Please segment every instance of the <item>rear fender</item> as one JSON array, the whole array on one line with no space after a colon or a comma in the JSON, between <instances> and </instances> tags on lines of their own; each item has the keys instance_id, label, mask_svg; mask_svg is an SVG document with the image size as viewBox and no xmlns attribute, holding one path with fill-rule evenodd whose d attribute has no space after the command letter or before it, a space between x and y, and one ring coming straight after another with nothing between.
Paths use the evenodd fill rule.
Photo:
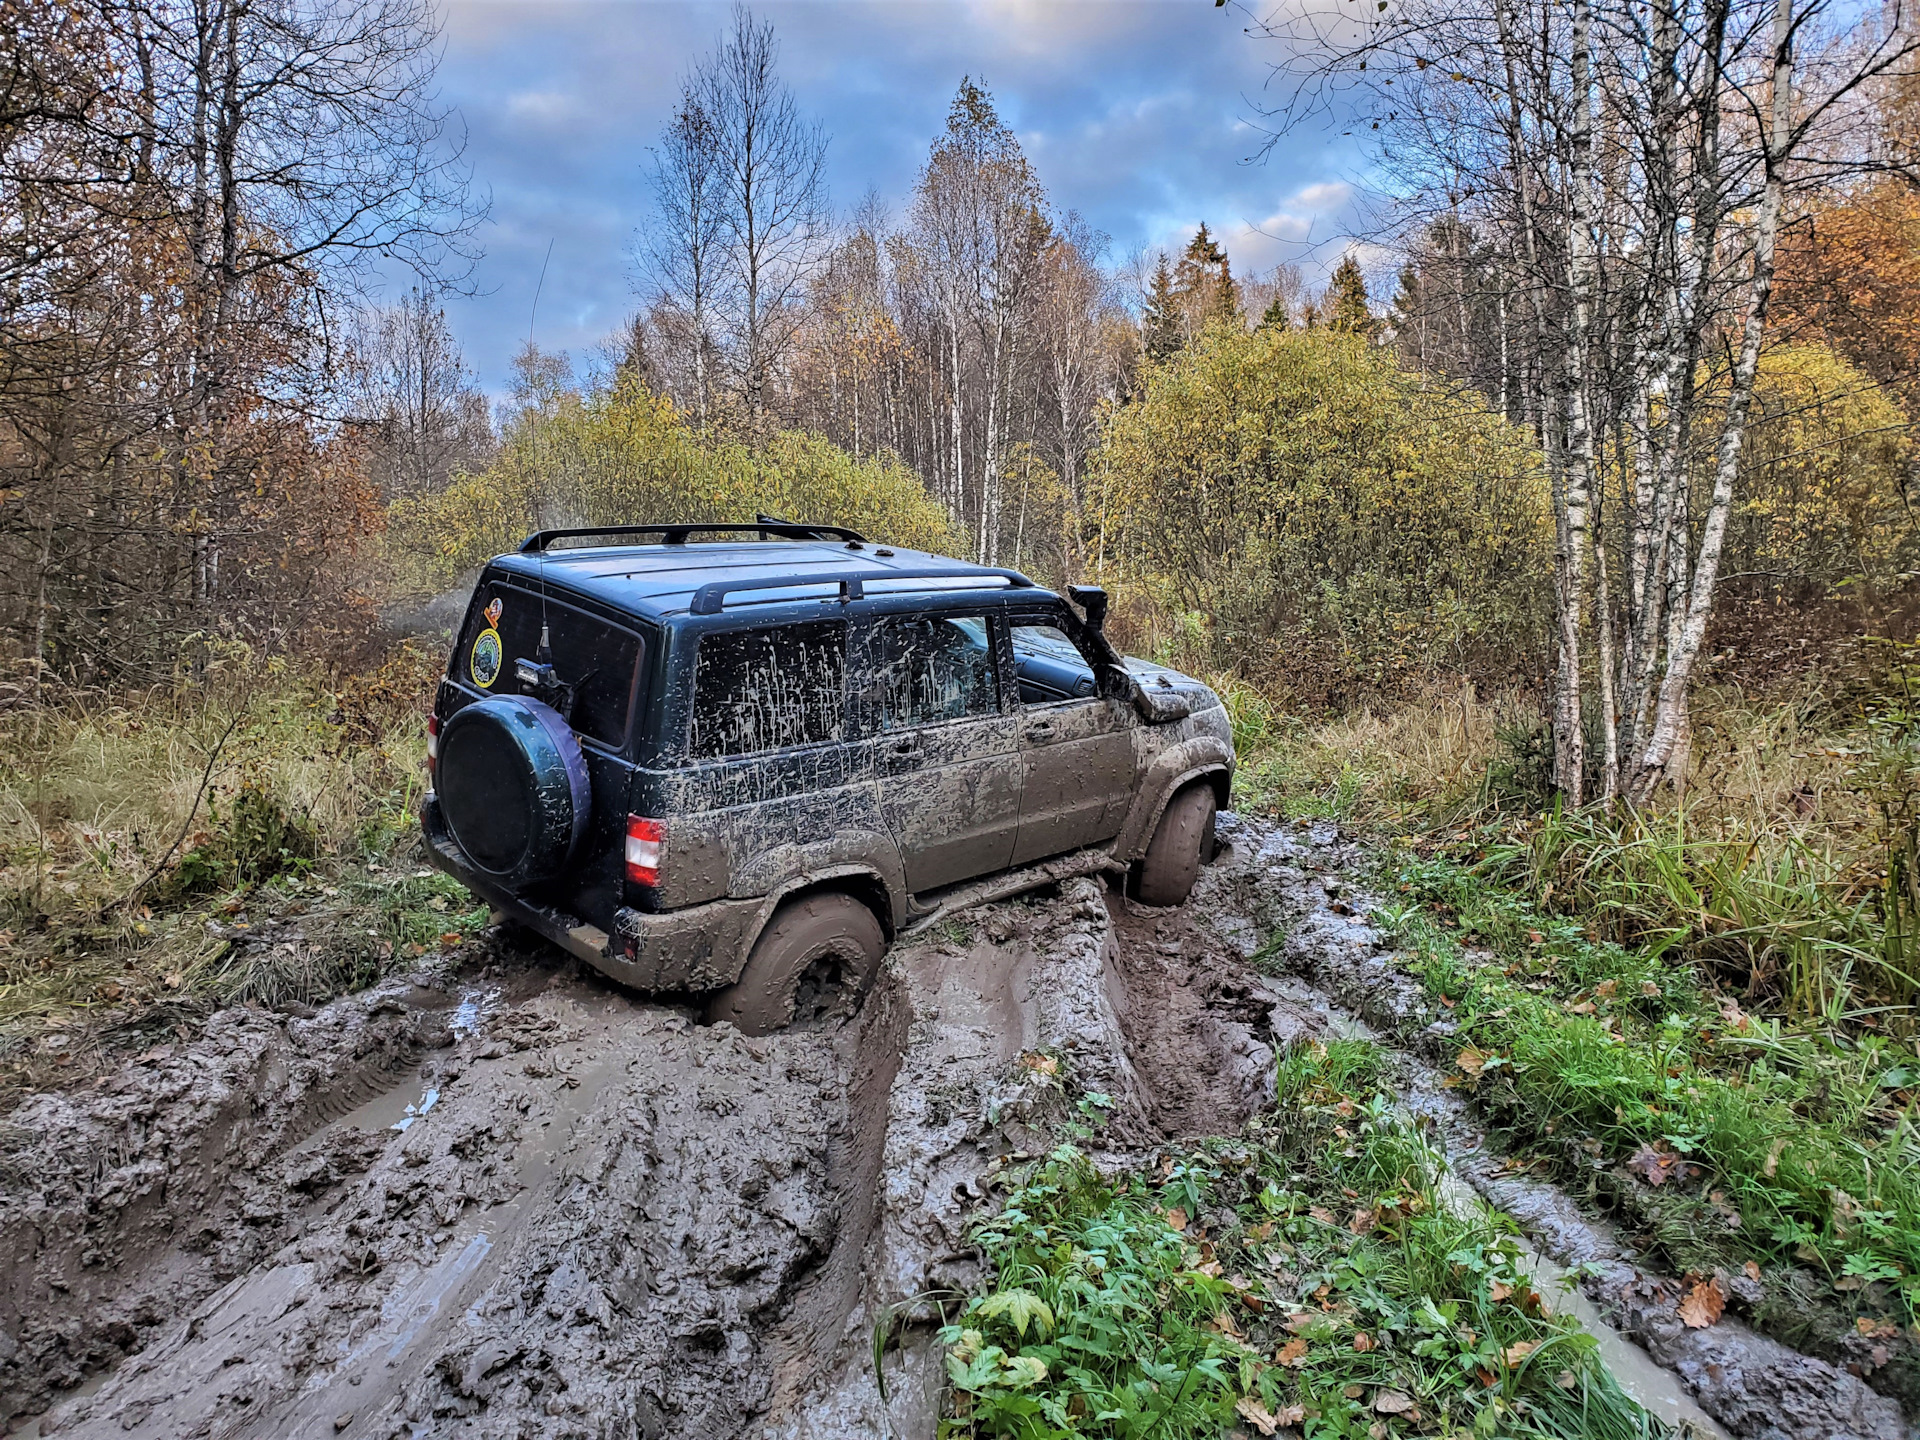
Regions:
<instances>
[{"instance_id":1,"label":"rear fender","mask_svg":"<svg viewBox=\"0 0 1920 1440\"><path fill-rule=\"evenodd\" d=\"M1172 795L1197 779L1207 779L1213 786L1221 806L1225 809L1234 758L1230 743L1212 735L1195 735L1165 750L1151 762L1137 790L1135 801L1111 852L1118 860L1133 861L1143 854Z\"/></svg>"},{"instance_id":2,"label":"rear fender","mask_svg":"<svg viewBox=\"0 0 1920 1440\"><path fill-rule=\"evenodd\" d=\"M898 929L897 919L876 908L875 901L883 898L890 903L900 892L889 887L884 878L872 867L855 864L846 864L793 876L767 895L745 931L735 967L735 979L742 972L762 932L785 902L801 893L825 890L847 892L874 909L887 939L891 941Z\"/></svg>"},{"instance_id":3,"label":"rear fender","mask_svg":"<svg viewBox=\"0 0 1920 1440\"><path fill-rule=\"evenodd\" d=\"M890 933L906 922L907 892L899 853L891 837L860 830L843 830L826 839L802 844L780 845L752 857L735 871L729 892L736 897L766 896L770 907L799 888L833 878L866 875L876 881L886 900L879 917Z\"/></svg>"}]
</instances>

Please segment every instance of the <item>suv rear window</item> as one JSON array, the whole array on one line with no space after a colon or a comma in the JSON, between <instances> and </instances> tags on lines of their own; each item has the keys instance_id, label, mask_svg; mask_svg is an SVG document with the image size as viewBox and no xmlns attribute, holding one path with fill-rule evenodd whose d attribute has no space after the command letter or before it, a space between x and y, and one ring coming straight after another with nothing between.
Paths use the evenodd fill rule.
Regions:
<instances>
[{"instance_id":1,"label":"suv rear window","mask_svg":"<svg viewBox=\"0 0 1920 1440\"><path fill-rule=\"evenodd\" d=\"M624 743L644 644L639 635L561 601L509 585L497 583L484 586L453 659L452 677L487 694L519 695L516 660L536 657L544 615L554 667L560 679L576 687L571 725L582 736L616 749Z\"/></svg>"},{"instance_id":2,"label":"suv rear window","mask_svg":"<svg viewBox=\"0 0 1920 1440\"><path fill-rule=\"evenodd\" d=\"M838 621L810 623L758 630L709 633L699 638L688 749L693 758L715 758L841 740L844 731L846 623Z\"/></svg>"}]
</instances>

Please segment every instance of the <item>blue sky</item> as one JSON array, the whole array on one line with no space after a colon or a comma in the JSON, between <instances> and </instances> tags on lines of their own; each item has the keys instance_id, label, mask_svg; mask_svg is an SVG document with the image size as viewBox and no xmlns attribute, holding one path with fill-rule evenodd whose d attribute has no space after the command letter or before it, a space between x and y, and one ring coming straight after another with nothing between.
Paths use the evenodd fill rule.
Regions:
<instances>
[{"instance_id":1,"label":"blue sky","mask_svg":"<svg viewBox=\"0 0 1920 1440\"><path fill-rule=\"evenodd\" d=\"M968 73L983 81L1027 150L1059 210L1074 209L1112 237L1111 262L1138 246L1176 246L1204 219L1223 240L1241 274L1289 259L1317 274L1334 263L1351 228L1361 159L1336 130L1290 136L1263 162L1249 163L1262 137L1251 121L1266 81L1271 45L1245 36L1246 12L1197 0L784 0L753 7L777 27L783 74L803 109L822 120L831 136L828 167L835 209L846 214L871 186L897 216L958 83ZM541 347L586 351L635 307L631 247L647 208L646 152L667 117L682 73L713 45L729 13L721 0L446 0L442 92L464 119L476 181L492 193L492 218L477 237L487 252L474 277L482 295L448 301L448 314L484 389L501 391L513 352L524 342L543 255L554 246L533 332Z\"/></svg>"}]
</instances>

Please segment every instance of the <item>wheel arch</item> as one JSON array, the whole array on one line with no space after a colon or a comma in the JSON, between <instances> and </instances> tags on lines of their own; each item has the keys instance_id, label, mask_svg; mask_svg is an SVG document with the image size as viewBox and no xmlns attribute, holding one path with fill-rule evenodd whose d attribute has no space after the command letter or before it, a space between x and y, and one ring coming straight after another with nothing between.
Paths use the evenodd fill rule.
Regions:
<instances>
[{"instance_id":1,"label":"wheel arch","mask_svg":"<svg viewBox=\"0 0 1920 1440\"><path fill-rule=\"evenodd\" d=\"M743 935L734 970L736 980L743 971L762 933L782 907L789 902L814 893L835 892L847 894L861 903L873 913L887 942L891 944L897 933L893 912L893 898L885 877L875 868L857 864L846 864L791 877L768 893Z\"/></svg>"},{"instance_id":2,"label":"wheel arch","mask_svg":"<svg viewBox=\"0 0 1920 1440\"><path fill-rule=\"evenodd\" d=\"M1117 859L1132 861L1142 857L1166 808L1173 796L1189 785L1203 780L1212 786L1219 809L1227 809L1230 800L1233 756L1230 746L1209 736L1196 736L1170 749L1154 760L1112 852Z\"/></svg>"}]
</instances>

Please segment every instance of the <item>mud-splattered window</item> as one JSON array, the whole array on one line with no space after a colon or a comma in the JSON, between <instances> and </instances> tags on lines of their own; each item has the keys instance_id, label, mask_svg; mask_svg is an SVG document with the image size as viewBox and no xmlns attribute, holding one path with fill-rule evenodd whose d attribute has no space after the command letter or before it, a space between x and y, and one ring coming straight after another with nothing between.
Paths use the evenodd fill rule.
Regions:
<instances>
[{"instance_id":1,"label":"mud-splattered window","mask_svg":"<svg viewBox=\"0 0 1920 1440\"><path fill-rule=\"evenodd\" d=\"M886 731L992 714L999 710L999 689L987 622L983 617L922 617L894 616L876 620L868 636L865 695L873 729Z\"/></svg>"},{"instance_id":2,"label":"mud-splattered window","mask_svg":"<svg viewBox=\"0 0 1920 1440\"><path fill-rule=\"evenodd\" d=\"M844 622L821 622L761 630L718 633L700 637L696 660L689 753L696 758L751 754L786 747L841 740L845 706L845 655L847 628Z\"/></svg>"}]
</instances>

